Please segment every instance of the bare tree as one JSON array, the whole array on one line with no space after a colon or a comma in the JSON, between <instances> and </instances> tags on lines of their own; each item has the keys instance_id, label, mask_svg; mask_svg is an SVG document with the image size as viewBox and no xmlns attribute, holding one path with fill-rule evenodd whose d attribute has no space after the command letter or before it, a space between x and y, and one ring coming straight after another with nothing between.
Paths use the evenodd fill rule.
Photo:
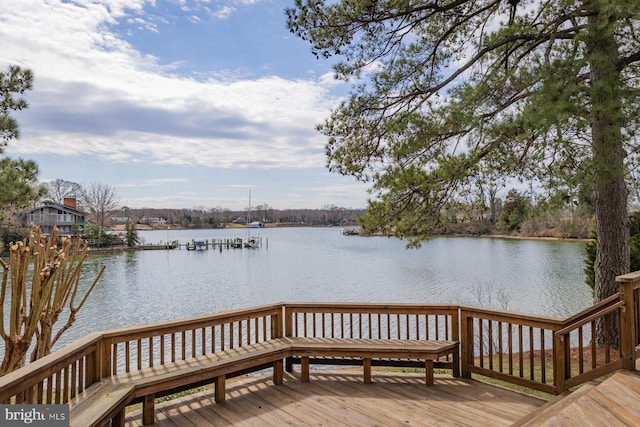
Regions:
<instances>
[{"instance_id":1,"label":"bare tree","mask_svg":"<svg viewBox=\"0 0 640 427\"><path fill-rule=\"evenodd\" d=\"M48 191L48 197L54 201L58 203L63 203L64 198L81 198L83 191L82 186L78 183L67 181L59 178L52 181L46 182L44 185Z\"/></svg>"},{"instance_id":2,"label":"bare tree","mask_svg":"<svg viewBox=\"0 0 640 427\"><path fill-rule=\"evenodd\" d=\"M82 196L83 204L90 214L100 227L100 233L102 234L108 215L112 212L119 209L119 198L114 188L105 184L94 182L85 189Z\"/></svg>"}]
</instances>

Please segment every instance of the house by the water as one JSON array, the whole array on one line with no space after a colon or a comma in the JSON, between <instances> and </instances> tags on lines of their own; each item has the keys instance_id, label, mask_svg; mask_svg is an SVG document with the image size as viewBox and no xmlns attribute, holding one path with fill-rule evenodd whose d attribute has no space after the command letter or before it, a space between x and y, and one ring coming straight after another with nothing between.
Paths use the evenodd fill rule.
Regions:
<instances>
[{"instance_id":1,"label":"house by the water","mask_svg":"<svg viewBox=\"0 0 640 427\"><path fill-rule=\"evenodd\" d=\"M50 200L46 200L39 205L27 211L25 215L25 219L26 225L33 224L39 226L44 234L50 234L54 225L58 228L59 232L64 235L72 235L84 231L86 213L77 209L77 202L75 198L65 198L62 204Z\"/></svg>"}]
</instances>

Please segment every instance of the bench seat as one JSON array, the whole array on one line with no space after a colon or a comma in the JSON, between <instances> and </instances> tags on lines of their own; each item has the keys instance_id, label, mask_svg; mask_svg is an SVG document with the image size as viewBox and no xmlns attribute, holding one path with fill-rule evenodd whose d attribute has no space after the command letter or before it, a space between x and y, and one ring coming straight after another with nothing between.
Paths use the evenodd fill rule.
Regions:
<instances>
[{"instance_id":1,"label":"bench seat","mask_svg":"<svg viewBox=\"0 0 640 427\"><path fill-rule=\"evenodd\" d=\"M69 402L70 414L70 427L87 427L100 426L111 420L116 425L124 421L124 407L137 399L143 399L143 425L152 424L154 417L154 400L156 393L172 390L198 383L215 382L215 399L219 404L225 400L225 381L226 375L272 362L274 369L273 379L275 384L281 384L283 376L283 359L288 356L289 344L275 339L272 340L197 357L112 376L92 385Z\"/></svg>"},{"instance_id":2,"label":"bench seat","mask_svg":"<svg viewBox=\"0 0 640 427\"><path fill-rule=\"evenodd\" d=\"M82 427L99 426L104 424L111 420L113 427L124 425L124 408L132 398L134 390L134 385L119 382L115 377L100 381L92 385L77 395L68 402L70 413L70 427Z\"/></svg>"},{"instance_id":3,"label":"bench seat","mask_svg":"<svg viewBox=\"0 0 640 427\"><path fill-rule=\"evenodd\" d=\"M362 358L364 369L364 383L371 383L371 359L417 359L425 362L426 385L433 385L433 364L435 360L452 354L452 368L454 377L459 377L459 343L455 341L410 340L367 339L319 338L295 337L282 339L290 343L292 355L301 357L301 377L303 381L309 381L309 357L316 356L328 358L326 364L331 364L331 358Z\"/></svg>"},{"instance_id":4,"label":"bench seat","mask_svg":"<svg viewBox=\"0 0 640 427\"><path fill-rule=\"evenodd\" d=\"M452 341L436 341L326 338L284 337L170 363L112 376L92 385L70 401L70 427L84 427L101 426L112 420L112 426L124 425L124 407L135 401L143 401L143 425L154 424L154 400L157 395L163 395L173 390L181 390L197 384L215 384L215 402L222 403L225 399L225 383L227 375L273 365L273 384L282 384L285 358L297 357L301 359L301 381L309 381L309 357L314 356L332 358L357 358L362 360L364 368L364 383L371 383L371 359L416 359L424 361L427 385L433 385L433 364L435 360L448 355L453 357L452 367L454 376L459 376L459 343Z\"/></svg>"}]
</instances>

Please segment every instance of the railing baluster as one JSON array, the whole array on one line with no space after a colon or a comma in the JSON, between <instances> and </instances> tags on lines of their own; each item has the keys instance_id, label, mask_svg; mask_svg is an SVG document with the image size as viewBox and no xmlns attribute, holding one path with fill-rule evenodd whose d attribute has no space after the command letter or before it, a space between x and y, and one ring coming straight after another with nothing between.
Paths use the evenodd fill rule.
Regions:
<instances>
[{"instance_id":1,"label":"railing baluster","mask_svg":"<svg viewBox=\"0 0 640 427\"><path fill-rule=\"evenodd\" d=\"M578 329L578 356L579 372L581 375L584 371L584 358L583 351L584 353L583 336L583 328L581 325Z\"/></svg>"},{"instance_id":2,"label":"railing baluster","mask_svg":"<svg viewBox=\"0 0 640 427\"><path fill-rule=\"evenodd\" d=\"M44 386L44 380L43 380L38 383L37 388L37 392L36 403L39 404L43 404L44 400L45 389Z\"/></svg>"},{"instance_id":3,"label":"railing baluster","mask_svg":"<svg viewBox=\"0 0 640 427\"><path fill-rule=\"evenodd\" d=\"M611 316L612 315L609 314L605 315L603 320L604 324L603 325L604 329L605 355L605 362L608 363L610 362L610 332Z\"/></svg>"},{"instance_id":4,"label":"railing baluster","mask_svg":"<svg viewBox=\"0 0 640 427\"><path fill-rule=\"evenodd\" d=\"M225 330L225 324L221 324L220 327L220 340L221 346L220 350L223 351L226 349Z\"/></svg>"},{"instance_id":5,"label":"railing baluster","mask_svg":"<svg viewBox=\"0 0 640 427\"><path fill-rule=\"evenodd\" d=\"M530 379L534 381L534 336L533 327L529 326L529 355Z\"/></svg>"},{"instance_id":6,"label":"railing baluster","mask_svg":"<svg viewBox=\"0 0 640 427\"><path fill-rule=\"evenodd\" d=\"M493 325L492 320L488 320L488 347L489 365L489 369L493 371L493 358L494 360L493 351Z\"/></svg>"},{"instance_id":7,"label":"railing baluster","mask_svg":"<svg viewBox=\"0 0 640 427\"><path fill-rule=\"evenodd\" d=\"M317 337L319 335L317 332L317 321L316 321L318 313L313 313L312 316L312 335L313 337Z\"/></svg>"},{"instance_id":8,"label":"railing baluster","mask_svg":"<svg viewBox=\"0 0 640 427\"><path fill-rule=\"evenodd\" d=\"M425 332L426 336L425 338L426 340L430 340L431 334L429 326L429 314L426 314L425 317Z\"/></svg>"},{"instance_id":9,"label":"railing baluster","mask_svg":"<svg viewBox=\"0 0 640 427\"><path fill-rule=\"evenodd\" d=\"M112 375L116 375L118 371L117 372L118 366L118 343L114 341L112 348L112 366L111 373Z\"/></svg>"},{"instance_id":10,"label":"railing baluster","mask_svg":"<svg viewBox=\"0 0 640 427\"><path fill-rule=\"evenodd\" d=\"M86 360L87 359L83 358L78 361L78 393L80 393L84 390L86 386L85 367ZM42 381L39 386L43 386ZM40 390L40 394L44 393ZM42 404L42 401L38 402Z\"/></svg>"},{"instance_id":11,"label":"railing baluster","mask_svg":"<svg viewBox=\"0 0 640 427\"><path fill-rule=\"evenodd\" d=\"M269 330L267 322L267 316L264 316L263 319L263 341L267 341L268 339L268 332ZM297 321L296 323L296 329L297 327ZM296 335L297 337L297 332Z\"/></svg>"},{"instance_id":12,"label":"railing baluster","mask_svg":"<svg viewBox=\"0 0 640 427\"><path fill-rule=\"evenodd\" d=\"M498 321L497 325L498 331L498 344L499 366L499 372L503 372L503 353L504 355L503 348L503 326L502 322Z\"/></svg>"},{"instance_id":13,"label":"railing baluster","mask_svg":"<svg viewBox=\"0 0 640 427\"><path fill-rule=\"evenodd\" d=\"M61 371L57 371L55 374L55 390L54 400L55 404L60 404L63 391L63 388Z\"/></svg>"},{"instance_id":14,"label":"railing baluster","mask_svg":"<svg viewBox=\"0 0 640 427\"><path fill-rule=\"evenodd\" d=\"M153 345L154 338L152 335L148 340L148 347L149 367L153 367L154 366L154 362Z\"/></svg>"},{"instance_id":15,"label":"railing baluster","mask_svg":"<svg viewBox=\"0 0 640 427\"><path fill-rule=\"evenodd\" d=\"M176 361L177 353L176 335L176 331L171 334L171 361L172 363Z\"/></svg>"},{"instance_id":16,"label":"railing baluster","mask_svg":"<svg viewBox=\"0 0 640 427\"><path fill-rule=\"evenodd\" d=\"M354 338L354 334L353 332L354 328L353 323L353 313L348 313L349 321L349 338Z\"/></svg>"},{"instance_id":17,"label":"railing baluster","mask_svg":"<svg viewBox=\"0 0 640 427\"><path fill-rule=\"evenodd\" d=\"M163 365L165 364L165 344L166 336L167 335L164 334L160 335L160 364Z\"/></svg>"},{"instance_id":18,"label":"railing baluster","mask_svg":"<svg viewBox=\"0 0 640 427\"><path fill-rule=\"evenodd\" d=\"M180 354L182 358L182 359L179 360L186 360L187 358L187 332L186 330L182 330L180 334L181 341L180 344Z\"/></svg>"},{"instance_id":19,"label":"railing baluster","mask_svg":"<svg viewBox=\"0 0 640 427\"><path fill-rule=\"evenodd\" d=\"M544 329L540 328L540 343L541 349L540 347L541 358L540 356L541 362L541 382L546 385L546 365L545 344L545 340Z\"/></svg>"},{"instance_id":20,"label":"railing baluster","mask_svg":"<svg viewBox=\"0 0 640 427\"><path fill-rule=\"evenodd\" d=\"M449 316L447 315L444 316L445 324L445 340L449 340L450 335L449 331L450 327L449 322Z\"/></svg>"},{"instance_id":21,"label":"railing baluster","mask_svg":"<svg viewBox=\"0 0 640 427\"><path fill-rule=\"evenodd\" d=\"M52 400L54 386L53 385L53 378L54 377L50 376L47 379L46 399L45 404L52 404L53 402L53 398Z\"/></svg>"},{"instance_id":22,"label":"railing baluster","mask_svg":"<svg viewBox=\"0 0 640 427\"><path fill-rule=\"evenodd\" d=\"M524 360L523 353L524 355L523 340L523 326L520 324L518 324L518 329L519 351L519 377L523 378L524 376Z\"/></svg>"},{"instance_id":23,"label":"railing baluster","mask_svg":"<svg viewBox=\"0 0 640 427\"><path fill-rule=\"evenodd\" d=\"M70 398L72 398L76 396L77 392L77 383L78 379L77 372L77 367L78 361L74 361L71 366L70 393ZM115 371L114 374L116 373Z\"/></svg>"},{"instance_id":24,"label":"railing baluster","mask_svg":"<svg viewBox=\"0 0 640 427\"><path fill-rule=\"evenodd\" d=\"M335 338L335 313L331 312L330 314L331 330L331 338Z\"/></svg>"},{"instance_id":25,"label":"railing baluster","mask_svg":"<svg viewBox=\"0 0 640 427\"><path fill-rule=\"evenodd\" d=\"M484 356L485 352L484 347L484 329L482 323L483 323L482 318L479 318L478 321L479 340L480 354L480 367L483 368L484 366Z\"/></svg>"},{"instance_id":26,"label":"railing baluster","mask_svg":"<svg viewBox=\"0 0 640 427\"><path fill-rule=\"evenodd\" d=\"M509 371L509 375L513 375L513 327L512 322L508 323L508 359Z\"/></svg>"}]
</instances>

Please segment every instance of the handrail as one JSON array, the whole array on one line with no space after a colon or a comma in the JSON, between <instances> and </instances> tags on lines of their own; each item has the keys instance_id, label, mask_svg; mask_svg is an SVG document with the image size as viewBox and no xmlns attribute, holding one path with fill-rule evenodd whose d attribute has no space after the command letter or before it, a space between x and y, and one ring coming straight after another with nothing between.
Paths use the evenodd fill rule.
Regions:
<instances>
[{"instance_id":1,"label":"handrail","mask_svg":"<svg viewBox=\"0 0 640 427\"><path fill-rule=\"evenodd\" d=\"M249 316L255 317L276 310L281 310L283 303L259 306L252 308L236 310L213 314L175 320L115 329L104 331L103 334L105 338L116 338L126 336L132 339L139 337L147 337L150 332L157 335L173 330L179 330L183 329L187 330L209 325L217 321L224 320L232 322L246 319Z\"/></svg>"},{"instance_id":2,"label":"handrail","mask_svg":"<svg viewBox=\"0 0 640 427\"><path fill-rule=\"evenodd\" d=\"M613 312L624 305L621 300L615 301L609 301L610 305L598 311L589 313L588 311L576 321L570 322L565 322L569 324L561 329L555 332L556 335L565 335L576 329L581 326L585 325L604 316Z\"/></svg>"},{"instance_id":3,"label":"handrail","mask_svg":"<svg viewBox=\"0 0 640 427\"><path fill-rule=\"evenodd\" d=\"M509 321L515 319L513 318L529 323L535 323L549 329L557 329L563 326L566 320L558 318L540 315L528 314L512 311L462 305L458 306L461 311L473 312L475 314L482 315L487 319L498 321Z\"/></svg>"},{"instance_id":4,"label":"handrail","mask_svg":"<svg viewBox=\"0 0 640 427\"><path fill-rule=\"evenodd\" d=\"M616 301L620 301L621 293L617 293L607 298L602 300L587 308L571 316L562 322L566 325L572 324L579 321L586 316L591 315L594 311L606 306Z\"/></svg>"}]
</instances>

